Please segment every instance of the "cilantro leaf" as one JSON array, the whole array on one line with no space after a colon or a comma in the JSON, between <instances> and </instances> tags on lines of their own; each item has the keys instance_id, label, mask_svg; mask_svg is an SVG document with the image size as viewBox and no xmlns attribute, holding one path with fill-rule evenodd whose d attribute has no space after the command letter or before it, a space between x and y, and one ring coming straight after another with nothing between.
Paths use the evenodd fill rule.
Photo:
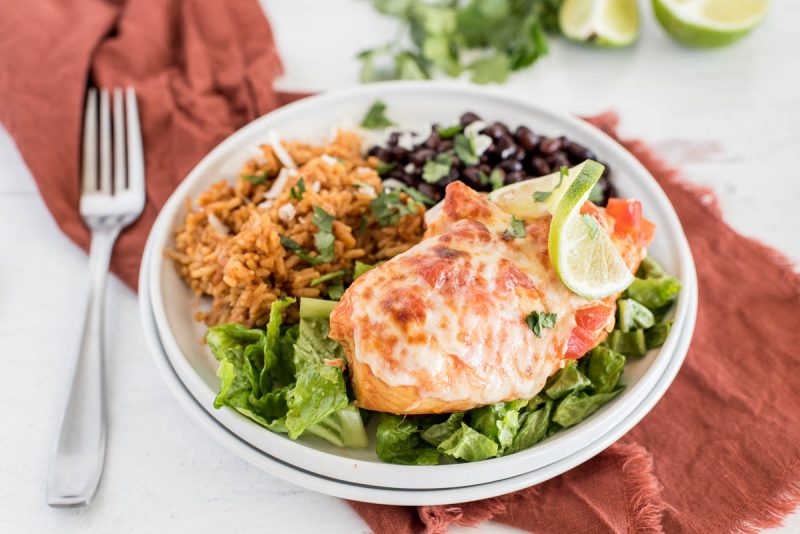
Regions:
<instances>
[{"instance_id":1,"label":"cilantro leaf","mask_svg":"<svg viewBox=\"0 0 800 534\"><path fill-rule=\"evenodd\" d=\"M510 73L511 67L508 56L499 53L492 56L480 59L472 63L469 67L471 73L471 81L478 84L497 83L502 83L506 81Z\"/></svg>"},{"instance_id":2,"label":"cilantro leaf","mask_svg":"<svg viewBox=\"0 0 800 534\"><path fill-rule=\"evenodd\" d=\"M324 262L321 258L309 255L311 254L298 243L292 239L282 235L280 237L281 245L286 249L291 251L303 260L312 265L317 265Z\"/></svg>"},{"instance_id":3,"label":"cilantro leaf","mask_svg":"<svg viewBox=\"0 0 800 534\"><path fill-rule=\"evenodd\" d=\"M332 232L332 225L335 218L329 214L323 209L318 206L314 206L313 209L315 213L311 218L311 222L317 226L318 230L314 237L315 247L320 255L321 262L329 262L334 259L334 248L335 238Z\"/></svg>"},{"instance_id":4,"label":"cilantro leaf","mask_svg":"<svg viewBox=\"0 0 800 534\"><path fill-rule=\"evenodd\" d=\"M527 324L536 336L540 338L542 337L542 329L545 328L551 329L555 327L558 314L533 311L525 317L525 319Z\"/></svg>"},{"instance_id":5,"label":"cilantro leaf","mask_svg":"<svg viewBox=\"0 0 800 534\"><path fill-rule=\"evenodd\" d=\"M417 209L414 201L410 199L405 204L401 199L399 190L388 193L384 192L380 194L374 199L370 201L370 208L374 217L381 227L397 225L401 217L409 214L416 213Z\"/></svg>"},{"instance_id":6,"label":"cilantro leaf","mask_svg":"<svg viewBox=\"0 0 800 534\"><path fill-rule=\"evenodd\" d=\"M382 100L376 100L369 109L361 123L361 126L368 129L381 129L395 124L394 122L387 118L385 114L387 105Z\"/></svg>"},{"instance_id":7,"label":"cilantro leaf","mask_svg":"<svg viewBox=\"0 0 800 534\"><path fill-rule=\"evenodd\" d=\"M423 168L423 172L422 177L424 181L431 184L436 183L448 175L451 169L452 161L451 157L448 153L443 153L438 155L433 159L426 162Z\"/></svg>"},{"instance_id":8,"label":"cilantro leaf","mask_svg":"<svg viewBox=\"0 0 800 534\"><path fill-rule=\"evenodd\" d=\"M420 203L426 204L431 206L437 203L433 199L418 190L404 185L402 185L398 188L405 193L414 200Z\"/></svg>"},{"instance_id":9,"label":"cilantro leaf","mask_svg":"<svg viewBox=\"0 0 800 534\"><path fill-rule=\"evenodd\" d=\"M513 215L511 221L511 226L504 231L504 235L511 236L515 238L524 238L526 235L526 230L524 221L518 219Z\"/></svg>"},{"instance_id":10,"label":"cilantro leaf","mask_svg":"<svg viewBox=\"0 0 800 534\"><path fill-rule=\"evenodd\" d=\"M422 49L423 57L428 60L448 75L452 77L458 76L461 72L461 67L458 56L458 49L455 40L447 36L437 35L439 36L427 36L423 42Z\"/></svg>"},{"instance_id":11,"label":"cilantro leaf","mask_svg":"<svg viewBox=\"0 0 800 534\"><path fill-rule=\"evenodd\" d=\"M262 184L266 182L267 178L266 173L257 175L250 174L246 174L240 175L241 178L253 184Z\"/></svg>"},{"instance_id":12,"label":"cilantro leaf","mask_svg":"<svg viewBox=\"0 0 800 534\"><path fill-rule=\"evenodd\" d=\"M298 181L295 186L291 188L290 193L291 198L300 201L302 197L306 190L304 180L302 176Z\"/></svg>"},{"instance_id":13,"label":"cilantro leaf","mask_svg":"<svg viewBox=\"0 0 800 534\"><path fill-rule=\"evenodd\" d=\"M598 222L594 217L589 214L582 214L581 216L583 223L587 226L588 230L589 237L594 238L598 230L599 226Z\"/></svg>"},{"instance_id":14,"label":"cilantro leaf","mask_svg":"<svg viewBox=\"0 0 800 534\"><path fill-rule=\"evenodd\" d=\"M479 162L479 157L476 152L475 141L473 136L469 136L462 134L458 134L454 139L454 150L456 154L463 163L468 166L475 165Z\"/></svg>"},{"instance_id":15,"label":"cilantro leaf","mask_svg":"<svg viewBox=\"0 0 800 534\"><path fill-rule=\"evenodd\" d=\"M491 173L488 178L488 181L491 186L493 191L503 187L504 183L504 176L503 172L499 169L493 169Z\"/></svg>"},{"instance_id":16,"label":"cilantro leaf","mask_svg":"<svg viewBox=\"0 0 800 534\"><path fill-rule=\"evenodd\" d=\"M533 195L533 199L538 202L543 202L547 200L552 194L552 193L562 185L564 178L568 176L568 169L566 166L562 166L560 169L559 181L553 189L549 191L536 191Z\"/></svg>"},{"instance_id":17,"label":"cilantro leaf","mask_svg":"<svg viewBox=\"0 0 800 534\"><path fill-rule=\"evenodd\" d=\"M344 293L344 287L343 282L339 281L330 285L327 290L327 294L330 299L336 301L340 300Z\"/></svg>"},{"instance_id":18,"label":"cilantro leaf","mask_svg":"<svg viewBox=\"0 0 800 534\"><path fill-rule=\"evenodd\" d=\"M447 127L437 127L436 130L441 139L451 139L456 135L462 132L464 128L462 125L458 124L453 126Z\"/></svg>"},{"instance_id":19,"label":"cilantro leaf","mask_svg":"<svg viewBox=\"0 0 800 534\"><path fill-rule=\"evenodd\" d=\"M327 281L335 279L340 278L346 274L347 270L338 270L320 276L316 278L312 279L309 285L314 286Z\"/></svg>"},{"instance_id":20,"label":"cilantro leaf","mask_svg":"<svg viewBox=\"0 0 800 534\"><path fill-rule=\"evenodd\" d=\"M386 176L392 170L398 166L397 162L386 163L382 161L377 164L376 171L381 177Z\"/></svg>"}]
</instances>

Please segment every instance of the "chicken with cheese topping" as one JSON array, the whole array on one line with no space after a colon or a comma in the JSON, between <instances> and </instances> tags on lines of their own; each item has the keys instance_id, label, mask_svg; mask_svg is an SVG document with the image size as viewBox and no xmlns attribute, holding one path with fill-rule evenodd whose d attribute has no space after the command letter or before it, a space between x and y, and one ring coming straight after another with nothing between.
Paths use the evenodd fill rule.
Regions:
<instances>
[{"instance_id":1,"label":"chicken with cheese topping","mask_svg":"<svg viewBox=\"0 0 800 534\"><path fill-rule=\"evenodd\" d=\"M614 324L616 294L601 300L590 300L573 293L562 283L550 263L548 252L549 216L525 222L525 237L516 238L508 230L512 217L461 182L449 184L441 210L431 218L422 243L361 276L348 289L330 316L330 336L343 345L358 405L364 409L401 414L422 414L456 412L498 402L531 398L542 389L548 377L562 367L566 360L579 358L603 340ZM597 219L598 227L607 233L632 272L636 271L653 236L653 224L642 218L638 202L613 199L605 210L587 202L581 211ZM538 336L525 320L531 312L556 314L554 327L540 329Z\"/></svg>"}]
</instances>

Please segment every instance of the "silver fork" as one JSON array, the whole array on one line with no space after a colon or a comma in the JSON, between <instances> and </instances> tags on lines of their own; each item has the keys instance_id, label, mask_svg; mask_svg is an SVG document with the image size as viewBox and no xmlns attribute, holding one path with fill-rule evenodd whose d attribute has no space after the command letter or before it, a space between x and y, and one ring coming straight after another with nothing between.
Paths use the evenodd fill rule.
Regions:
<instances>
[{"instance_id":1,"label":"silver fork","mask_svg":"<svg viewBox=\"0 0 800 534\"><path fill-rule=\"evenodd\" d=\"M47 501L50 506L67 507L87 505L95 493L102 475L106 446L106 410L103 361L104 305L108 269L114 243L121 230L140 217L145 201L144 166L140 127L135 91L129 87L124 92L120 87L113 90L113 159L112 154L112 120L111 99L107 89L100 90L99 97L96 88L89 89L85 112L83 136L82 192L80 200L80 213L91 232L89 297L81 343L70 391L49 472L47 487Z\"/></svg>"}]
</instances>

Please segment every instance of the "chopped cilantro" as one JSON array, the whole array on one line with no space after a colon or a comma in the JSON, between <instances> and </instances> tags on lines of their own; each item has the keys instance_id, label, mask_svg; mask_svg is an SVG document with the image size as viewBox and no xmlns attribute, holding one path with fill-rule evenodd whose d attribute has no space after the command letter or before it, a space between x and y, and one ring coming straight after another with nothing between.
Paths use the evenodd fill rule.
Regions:
<instances>
[{"instance_id":1,"label":"chopped cilantro","mask_svg":"<svg viewBox=\"0 0 800 534\"><path fill-rule=\"evenodd\" d=\"M564 178L568 176L568 169L565 165L560 168L559 180L558 184L550 191L537 191L533 193L533 199L537 202L543 202L547 200L552 194L552 193L562 185Z\"/></svg>"},{"instance_id":2,"label":"chopped cilantro","mask_svg":"<svg viewBox=\"0 0 800 534\"><path fill-rule=\"evenodd\" d=\"M343 295L345 290L342 282L340 281L330 285L327 290L327 294L330 299L336 301L340 300Z\"/></svg>"},{"instance_id":3,"label":"chopped cilantro","mask_svg":"<svg viewBox=\"0 0 800 534\"><path fill-rule=\"evenodd\" d=\"M298 181L295 186L291 188L290 193L291 198L300 201L302 197L306 190L304 179L301 177Z\"/></svg>"},{"instance_id":4,"label":"chopped cilantro","mask_svg":"<svg viewBox=\"0 0 800 534\"><path fill-rule=\"evenodd\" d=\"M327 281L339 278L346 274L347 270L338 270L320 276L316 278L312 279L309 285L314 286Z\"/></svg>"},{"instance_id":5,"label":"chopped cilantro","mask_svg":"<svg viewBox=\"0 0 800 534\"><path fill-rule=\"evenodd\" d=\"M441 139L449 139L462 132L464 127L459 124L453 126L447 127L437 127L436 130Z\"/></svg>"},{"instance_id":6,"label":"chopped cilantro","mask_svg":"<svg viewBox=\"0 0 800 534\"><path fill-rule=\"evenodd\" d=\"M312 265L317 265L325 262L319 257L311 256L307 250L305 249L298 243L292 239L282 235L280 237L281 245L286 249L291 251L303 260Z\"/></svg>"},{"instance_id":7,"label":"chopped cilantro","mask_svg":"<svg viewBox=\"0 0 800 534\"><path fill-rule=\"evenodd\" d=\"M489 183L491 186L493 191L503 187L504 183L504 176L503 172L499 169L493 169L491 173L488 178Z\"/></svg>"},{"instance_id":8,"label":"chopped cilantro","mask_svg":"<svg viewBox=\"0 0 800 534\"><path fill-rule=\"evenodd\" d=\"M528 325L536 336L540 338L542 337L542 329L545 328L551 329L555 327L558 314L533 311L526 316L525 320Z\"/></svg>"},{"instance_id":9,"label":"chopped cilantro","mask_svg":"<svg viewBox=\"0 0 800 534\"><path fill-rule=\"evenodd\" d=\"M401 185L398 189L404 192L410 197L414 200L420 203L429 205L433 206L436 202L431 198L418 190L405 185Z\"/></svg>"},{"instance_id":10,"label":"chopped cilantro","mask_svg":"<svg viewBox=\"0 0 800 534\"><path fill-rule=\"evenodd\" d=\"M362 127L369 129L381 129L396 124L387 118L385 114L386 106L385 102L380 100L376 100L367 112L361 124Z\"/></svg>"},{"instance_id":11,"label":"chopped cilantro","mask_svg":"<svg viewBox=\"0 0 800 534\"><path fill-rule=\"evenodd\" d=\"M517 238L524 238L526 235L526 230L524 221L518 219L514 216L512 216L511 223L510 227L505 230L503 234Z\"/></svg>"},{"instance_id":12,"label":"chopped cilantro","mask_svg":"<svg viewBox=\"0 0 800 534\"><path fill-rule=\"evenodd\" d=\"M465 165L475 165L480 161L476 151L475 140L473 136L469 136L462 134L457 134L454 140L454 149L456 154Z\"/></svg>"},{"instance_id":13,"label":"chopped cilantro","mask_svg":"<svg viewBox=\"0 0 800 534\"><path fill-rule=\"evenodd\" d=\"M392 225L396 225L403 216L417 212L416 204L411 198L405 204L401 199L399 190L387 193L383 192L370 202L370 207L373 215L379 224L384 227Z\"/></svg>"},{"instance_id":14,"label":"chopped cilantro","mask_svg":"<svg viewBox=\"0 0 800 534\"><path fill-rule=\"evenodd\" d=\"M265 183L267 179L266 172L264 174L260 174L256 175L252 174L246 174L240 175L242 179L254 184L261 184Z\"/></svg>"},{"instance_id":15,"label":"chopped cilantro","mask_svg":"<svg viewBox=\"0 0 800 534\"><path fill-rule=\"evenodd\" d=\"M451 156L447 153L437 154L436 158L427 161L424 166L422 176L423 180L429 183L436 183L449 174L451 168L452 162Z\"/></svg>"},{"instance_id":16,"label":"chopped cilantro","mask_svg":"<svg viewBox=\"0 0 800 534\"><path fill-rule=\"evenodd\" d=\"M318 230L314 237L315 246L320 256L321 262L330 262L334 257L334 245L335 239L332 230L332 225L335 218L329 214L323 209L318 206L314 206L313 209L315 213L311 218L311 222L317 226Z\"/></svg>"},{"instance_id":17,"label":"chopped cilantro","mask_svg":"<svg viewBox=\"0 0 800 534\"><path fill-rule=\"evenodd\" d=\"M393 161L392 163L385 163L382 161L378 163L378 167L375 169L378 173L378 176L385 176L391 172L397 166L397 162Z\"/></svg>"}]
</instances>

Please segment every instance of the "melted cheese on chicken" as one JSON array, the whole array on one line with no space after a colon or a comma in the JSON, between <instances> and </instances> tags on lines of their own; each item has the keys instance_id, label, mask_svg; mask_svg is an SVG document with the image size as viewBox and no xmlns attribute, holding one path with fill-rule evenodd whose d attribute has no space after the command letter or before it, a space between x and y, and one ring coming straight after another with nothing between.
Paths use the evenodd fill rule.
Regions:
<instances>
[{"instance_id":1,"label":"melted cheese on chicken","mask_svg":"<svg viewBox=\"0 0 800 534\"><path fill-rule=\"evenodd\" d=\"M527 222L525 238L515 238L505 233L512 218L461 182L450 184L441 212L429 222L426 238L413 248L361 276L348 290L331 315L331 336L344 346L358 403L362 408L395 413L440 413L466 410L482 405L535 396L566 358L576 358L601 341L613 326L615 296L599 301L587 300L569 291L559 280L549 261L547 246L550 218ZM613 220L588 202L584 210L597 218L603 230L609 232L631 268L636 269L645 249L635 240L613 237ZM542 337L537 337L524 319L532 311L558 314L555 328L542 330Z\"/></svg>"}]
</instances>

